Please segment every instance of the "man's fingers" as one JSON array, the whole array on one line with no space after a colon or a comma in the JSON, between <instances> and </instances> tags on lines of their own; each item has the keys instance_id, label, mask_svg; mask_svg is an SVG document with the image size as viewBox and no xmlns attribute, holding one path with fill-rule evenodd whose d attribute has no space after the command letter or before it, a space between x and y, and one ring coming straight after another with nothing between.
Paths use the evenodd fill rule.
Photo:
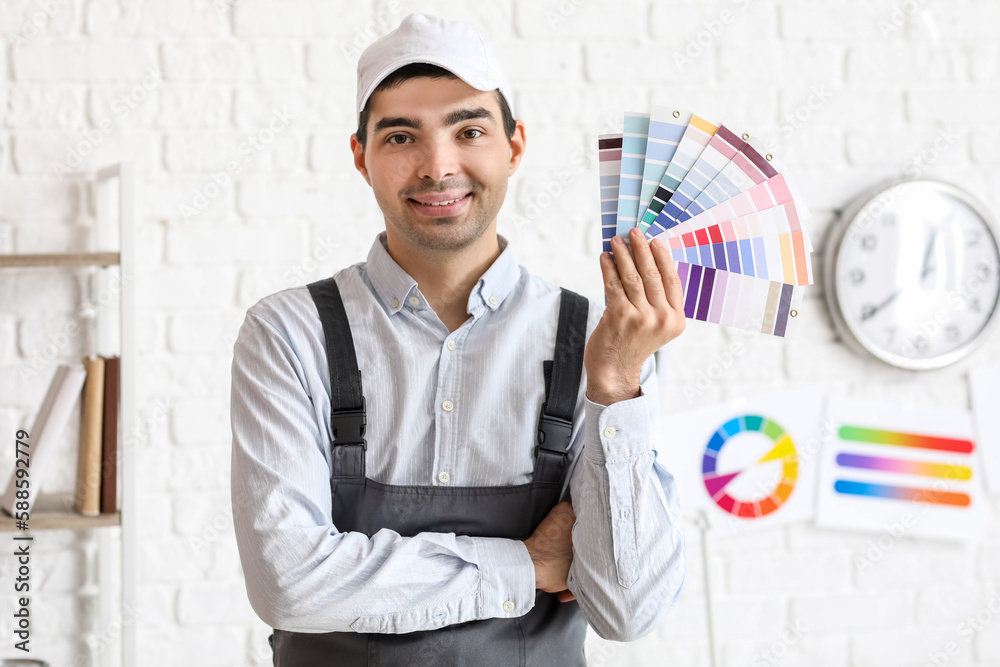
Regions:
<instances>
[{"instance_id":1,"label":"man's fingers","mask_svg":"<svg viewBox=\"0 0 1000 667\"><path fill-rule=\"evenodd\" d=\"M683 287L677 271L676 264L666 243L660 240L655 244L651 245L650 248L657 260L662 270L666 301L673 310L682 312L684 304Z\"/></svg>"},{"instance_id":2,"label":"man's fingers","mask_svg":"<svg viewBox=\"0 0 1000 667\"><path fill-rule=\"evenodd\" d=\"M642 279L646 299L648 303L658 310L667 306L667 301L665 294L662 273L645 236L638 227L630 229L630 242L637 270Z\"/></svg>"},{"instance_id":3,"label":"man's fingers","mask_svg":"<svg viewBox=\"0 0 1000 667\"><path fill-rule=\"evenodd\" d=\"M641 278L633 260L629 248L621 237L616 235L612 240L613 264L610 285L605 272L606 279L605 283L606 291L611 290L608 294L609 305L614 298L620 298L623 294L636 308L646 302L645 293Z\"/></svg>"}]
</instances>

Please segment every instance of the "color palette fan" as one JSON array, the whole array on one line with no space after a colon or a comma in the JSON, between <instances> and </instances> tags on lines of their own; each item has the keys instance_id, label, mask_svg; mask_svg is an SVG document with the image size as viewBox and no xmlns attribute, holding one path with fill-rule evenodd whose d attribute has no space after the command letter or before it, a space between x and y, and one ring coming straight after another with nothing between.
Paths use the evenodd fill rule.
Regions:
<instances>
[{"instance_id":1,"label":"color palette fan","mask_svg":"<svg viewBox=\"0 0 1000 667\"><path fill-rule=\"evenodd\" d=\"M627 239L630 228L639 227L649 241L656 237L669 246L684 288L685 317L787 337L799 312L804 286L812 283L811 243L803 223L810 215L781 164L746 133L740 134L687 111L657 105L650 113L625 113L622 133L599 136L600 189L603 249L610 252L614 234Z\"/></svg>"}]
</instances>

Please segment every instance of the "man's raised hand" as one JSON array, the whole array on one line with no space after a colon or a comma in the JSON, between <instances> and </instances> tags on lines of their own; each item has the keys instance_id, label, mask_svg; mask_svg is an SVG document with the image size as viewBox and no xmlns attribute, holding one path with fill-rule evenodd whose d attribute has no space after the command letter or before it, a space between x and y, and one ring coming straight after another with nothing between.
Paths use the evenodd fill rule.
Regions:
<instances>
[{"instance_id":1,"label":"man's raised hand","mask_svg":"<svg viewBox=\"0 0 1000 667\"><path fill-rule=\"evenodd\" d=\"M623 240L616 235L612 240L614 258L607 252L601 253L600 260L607 300L607 306L585 349L584 362L588 378L587 397L592 401L604 405L638 396L640 375L644 361L657 350L680 334L685 329L685 321L682 285L668 247L660 241L651 245L638 228L632 228L629 237L632 255Z\"/></svg>"}]
</instances>

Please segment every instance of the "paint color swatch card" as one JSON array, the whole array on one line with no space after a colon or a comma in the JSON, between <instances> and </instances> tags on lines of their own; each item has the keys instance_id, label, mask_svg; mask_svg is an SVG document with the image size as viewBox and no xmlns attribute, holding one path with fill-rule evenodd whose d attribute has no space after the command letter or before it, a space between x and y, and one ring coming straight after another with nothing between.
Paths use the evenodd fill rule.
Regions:
<instances>
[{"instance_id":1,"label":"paint color swatch card","mask_svg":"<svg viewBox=\"0 0 1000 667\"><path fill-rule=\"evenodd\" d=\"M884 533L893 525L902 537L926 537L964 541L981 539L990 518L978 461L972 414L966 411L938 409L910 411L888 404L879 404L864 400L830 397L828 404L828 416L831 426L829 438L824 446L817 496L817 525Z\"/></svg>"},{"instance_id":2,"label":"paint color swatch card","mask_svg":"<svg viewBox=\"0 0 1000 667\"><path fill-rule=\"evenodd\" d=\"M997 419L997 408L1000 404L1000 364L988 367L976 368L969 373L972 406L975 414L977 442L979 446L980 458L985 471L986 482L990 493L1000 494L1000 423Z\"/></svg>"},{"instance_id":3,"label":"paint color swatch card","mask_svg":"<svg viewBox=\"0 0 1000 667\"><path fill-rule=\"evenodd\" d=\"M730 160L722 168L717 176L706 186L702 192L685 210L681 222L705 211L768 179L775 177L782 169L770 155L762 155L754 145L754 141L750 138L739 150L731 155Z\"/></svg>"},{"instance_id":4,"label":"paint color swatch card","mask_svg":"<svg viewBox=\"0 0 1000 667\"><path fill-rule=\"evenodd\" d=\"M638 220L642 221L655 195L658 205L651 214L651 220L662 208L662 204L670 197L662 189L661 182L691 118L691 113L664 106L656 106L651 113Z\"/></svg>"},{"instance_id":5,"label":"paint color swatch card","mask_svg":"<svg viewBox=\"0 0 1000 667\"><path fill-rule=\"evenodd\" d=\"M807 285L812 283L811 253L807 245L807 235L800 225L794 203L784 205L677 235L664 234L660 237L667 243L675 260L750 276L765 278L793 285Z\"/></svg>"},{"instance_id":6,"label":"paint color swatch card","mask_svg":"<svg viewBox=\"0 0 1000 667\"><path fill-rule=\"evenodd\" d=\"M655 219L659 219L663 209L684 180L691 168L702 154L717 131L717 126L696 115L692 114L670 162L667 166L656 195L651 202L649 208L644 214L638 225L644 232Z\"/></svg>"},{"instance_id":7,"label":"paint color swatch card","mask_svg":"<svg viewBox=\"0 0 1000 667\"><path fill-rule=\"evenodd\" d=\"M772 280L744 275L677 261L677 268L683 291L685 317L690 319L724 325L748 331L752 331L782 337L791 337L802 300L802 288Z\"/></svg>"},{"instance_id":8,"label":"paint color swatch card","mask_svg":"<svg viewBox=\"0 0 1000 667\"><path fill-rule=\"evenodd\" d=\"M794 330L804 287L813 283L812 244L804 223L810 214L781 163L770 153L762 153L759 140L725 125L710 122L695 114L672 107L656 106L650 113L632 112L624 113L622 134L599 136L601 223L602 249L611 251L611 239L615 234L627 240L630 229L638 226L648 241L658 237L669 246L684 287L685 313L688 318L784 337Z\"/></svg>"},{"instance_id":9,"label":"paint color swatch card","mask_svg":"<svg viewBox=\"0 0 1000 667\"><path fill-rule=\"evenodd\" d=\"M618 225L617 230L619 235L627 235L629 229L635 226L639 211L650 120L650 114L634 113L625 113L623 130L618 211Z\"/></svg>"},{"instance_id":10,"label":"paint color swatch card","mask_svg":"<svg viewBox=\"0 0 1000 667\"><path fill-rule=\"evenodd\" d=\"M618 207L620 184L620 171L622 156L622 134L607 134L599 137L600 202L601 206L602 232L602 243L604 251L611 251L611 239L616 233L617 229Z\"/></svg>"},{"instance_id":11,"label":"paint color swatch card","mask_svg":"<svg viewBox=\"0 0 1000 667\"><path fill-rule=\"evenodd\" d=\"M825 394L819 386L808 386L732 402L722 406L663 415L664 442L658 449L658 458L676 480L684 513L704 511L713 533L728 534L793 522L810 520L814 517L815 476L822 435L819 431Z\"/></svg>"}]
</instances>

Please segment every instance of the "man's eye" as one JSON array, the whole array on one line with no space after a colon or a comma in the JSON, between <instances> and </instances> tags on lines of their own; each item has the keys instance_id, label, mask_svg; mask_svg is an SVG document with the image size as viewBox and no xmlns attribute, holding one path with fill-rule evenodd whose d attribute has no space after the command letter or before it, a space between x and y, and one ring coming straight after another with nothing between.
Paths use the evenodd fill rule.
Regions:
<instances>
[{"instance_id":1,"label":"man's eye","mask_svg":"<svg viewBox=\"0 0 1000 667\"><path fill-rule=\"evenodd\" d=\"M474 139L482 136L483 132L478 129L469 129L464 132L464 137L468 139Z\"/></svg>"},{"instance_id":2,"label":"man's eye","mask_svg":"<svg viewBox=\"0 0 1000 667\"><path fill-rule=\"evenodd\" d=\"M409 142L410 138L405 135L391 135L388 139L389 143L397 145L401 145Z\"/></svg>"}]
</instances>

